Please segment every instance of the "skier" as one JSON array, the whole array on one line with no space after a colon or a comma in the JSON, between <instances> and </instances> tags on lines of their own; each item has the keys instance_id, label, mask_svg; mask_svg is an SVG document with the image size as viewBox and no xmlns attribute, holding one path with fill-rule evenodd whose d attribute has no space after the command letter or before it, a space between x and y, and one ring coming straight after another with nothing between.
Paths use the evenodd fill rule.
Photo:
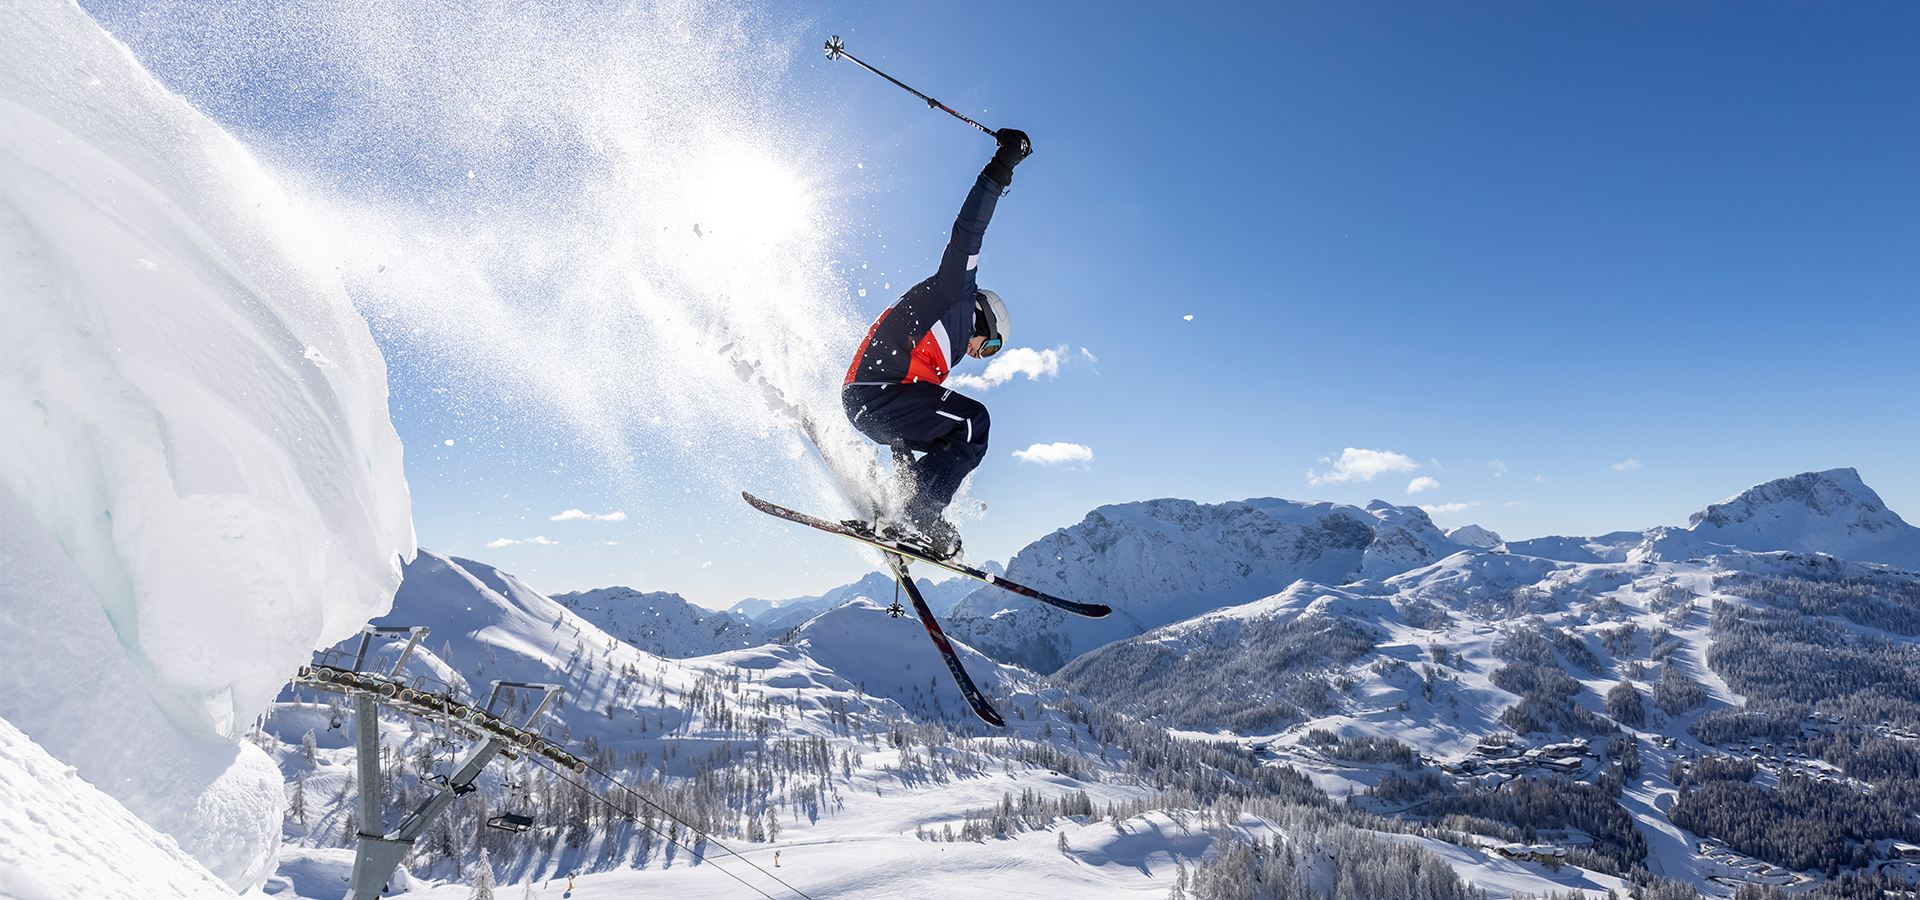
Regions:
<instances>
[{"instance_id":1,"label":"skier","mask_svg":"<svg viewBox=\"0 0 1920 900\"><path fill-rule=\"evenodd\" d=\"M1026 134L1013 128L993 132L999 147L965 198L936 273L913 287L879 315L860 344L842 385L843 406L853 425L870 439L895 449L896 465L904 465L911 492L900 513L915 534L906 535L941 559L958 557L961 547L958 531L942 514L963 480L983 459L988 443L989 417L984 404L942 386L962 355L985 359L1002 350L1010 329L1006 308L997 294L977 288L975 271L983 236L1001 193L1011 184L1012 169L1032 152Z\"/></svg>"}]
</instances>

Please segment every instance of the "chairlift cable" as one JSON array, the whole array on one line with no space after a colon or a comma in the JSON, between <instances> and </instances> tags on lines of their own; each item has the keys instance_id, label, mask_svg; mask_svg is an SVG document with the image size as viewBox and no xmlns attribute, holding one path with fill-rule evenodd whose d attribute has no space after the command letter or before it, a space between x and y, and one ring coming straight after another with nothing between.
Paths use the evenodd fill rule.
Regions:
<instances>
[{"instance_id":1,"label":"chairlift cable","mask_svg":"<svg viewBox=\"0 0 1920 900\"><path fill-rule=\"evenodd\" d=\"M692 825L662 806L633 790L588 762L585 768L641 802L657 810L665 817L679 824L805 900L815 900L811 896L754 863L708 833ZM695 858L705 862L769 900L773 900L773 895L720 866L711 859L653 826L625 811L597 792L584 785L574 783L590 796L631 821L635 821ZM553 773L563 781L573 782L543 759L528 756L529 761Z\"/></svg>"}]
</instances>

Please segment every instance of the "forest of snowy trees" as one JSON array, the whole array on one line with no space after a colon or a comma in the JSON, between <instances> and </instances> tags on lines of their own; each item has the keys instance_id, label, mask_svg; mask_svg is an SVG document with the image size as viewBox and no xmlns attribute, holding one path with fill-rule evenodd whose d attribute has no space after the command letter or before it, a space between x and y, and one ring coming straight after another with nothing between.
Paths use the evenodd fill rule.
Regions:
<instances>
[{"instance_id":1,"label":"forest of snowy trees","mask_svg":"<svg viewBox=\"0 0 1920 900\"><path fill-rule=\"evenodd\" d=\"M1603 666L1582 640L1558 628L1544 628L1533 622L1514 628L1497 652L1509 663L1490 674L1494 684L1521 697L1519 701L1502 711L1501 722L1518 734L1558 731L1567 734L1606 734L1615 731L1617 726L1575 702L1585 687L1561 668L1554 656L1558 648L1576 665L1598 674Z\"/></svg>"},{"instance_id":2,"label":"forest of snowy trees","mask_svg":"<svg viewBox=\"0 0 1920 900\"><path fill-rule=\"evenodd\" d=\"M1169 900L1366 900L1389 897L1410 900L1486 900L1488 893L1462 880L1444 861L1415 845L1307 813L1275 820L1281 831L1261 841L1217 825L1213 830L1218 854L1211 858L1179 864ZM1331 884L1331 892L1315 889L1313 874L1321 869L1321 879Z\"/></svg>"},{"instance_id":3,"label":"forest of snowy trees","mask_svg":"<svg viewBox=\"0 0 1920 900\"><path fill-rule=\"evenodd\" d=\"M1254 733L1279 730L1286 724L1333 710L1335 689L1323 673L1347 664L1373 650L1380 635L1349 620L1305 615L1289 621L1255 617L1242 623L1232 642L1192 641L1175 648L1145 635L1107 645L1075 659L1052 676L1054 682L1074 693L1139 718L1156 717L1169 727Z\"/></svg>"},{"instance_id":4,"label":"forest of snowy trees","mask_svg":"<svg viewBox=\"0 0 1920 900\"><path fill-rule=\"evenodd\" d=\"M1707 744L1765 741L1791 748L1794 757L1822 760L1848 777L1833 779L1804 766L1788 769L1773 790L1755 783L1753 765L1709 757L1677 770L1673 778L1683 791L1668 814L1674 824L1721 839L1740 852L1794 869L1819 868L1830 874L1869 863L1874 840L1920 840L1920 740L1895 736L1889 729L1920 724L1920 649L1850 629L1848 625L1906 635L1920 633L1920 588L1909 582L1862 579L1795 579L1732 580L1722 590L1766 604L1761 609L1717 601L1712 610L1709 666L1733 688L1748 696L1745 706L1702 714L1691 732Z\"/></svg>"}]
</instances>

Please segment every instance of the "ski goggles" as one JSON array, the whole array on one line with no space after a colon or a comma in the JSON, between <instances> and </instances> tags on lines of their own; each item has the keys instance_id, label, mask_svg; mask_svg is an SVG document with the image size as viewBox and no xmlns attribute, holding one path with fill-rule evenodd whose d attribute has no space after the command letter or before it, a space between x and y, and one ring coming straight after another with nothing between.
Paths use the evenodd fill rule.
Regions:
<instances>
[{"instance_id":1,"label":"ski goggles","mask_svg":"<svg viewBox=\"0 0 1920 900\"><path fill-rule=\"evenodd\" d=\"M980 358L990 357L1001 350L1003 343L1002 337L994 330L992 321L983 309L976 305L974 321L974 335L985 337L977 352Z\"/></svg>"}]
</instances>

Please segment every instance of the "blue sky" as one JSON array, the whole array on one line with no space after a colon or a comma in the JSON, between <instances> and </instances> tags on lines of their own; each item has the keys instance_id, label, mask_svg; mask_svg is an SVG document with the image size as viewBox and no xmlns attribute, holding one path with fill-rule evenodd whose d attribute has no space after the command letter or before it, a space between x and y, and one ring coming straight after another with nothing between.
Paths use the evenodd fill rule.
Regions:
<instances>
[{"instance_id":1,"label":"blue sky","mask_svg":"<svg viewBox=\"0 0 1920 900\"><path fill-rule=\"evenodd\" d=\"M859 577L867 562L832 539L757 516L737 501L743 487L801 506L820 503L788 438L724 420L745 416L673 328L758 311L736 325L795 370L834 381L866 320L931 269L960 200L992 142L818 46L836 33L857 56L989 125L1025 128L1036 145L987 234L980 279L1010 303L1018 346L1059 353L1056 372L975 393L993 412L995 443L969 494L990 508L962 523L974 558L1002 558L1101 504L1174 496L1209 502L1261 497L1430 505L1441 526L1476 523L1515 538L1684 524L1689 513L1756 483L1809 470L1852 465L1897 513L1920 520L1915 347L1920 270L1920 7L1905 3L765 4L421 6L402 22L340 4L202 6L89 0L85 5L168 82L301 183L454 258L394 289L362 245L343 264L386 351L422 545L495 564L550 592L620 583L712 604L814 593ZM736 203L744 224L791 217L798 226L709 261L714 243L683 237L706 269L663 249L621 256L621 221L692 234L671 209L686 196ZM588 316L558 301L590 269L596 301L626 313ZM1013 452L1056 442L1090 448L1092 459L1042 465ZM705 155L750 161L715 183L684 184ZM686 214L727 240L725 209ZM492 299L464 307L457 286Z\"/></svg>"}]
</instances>

